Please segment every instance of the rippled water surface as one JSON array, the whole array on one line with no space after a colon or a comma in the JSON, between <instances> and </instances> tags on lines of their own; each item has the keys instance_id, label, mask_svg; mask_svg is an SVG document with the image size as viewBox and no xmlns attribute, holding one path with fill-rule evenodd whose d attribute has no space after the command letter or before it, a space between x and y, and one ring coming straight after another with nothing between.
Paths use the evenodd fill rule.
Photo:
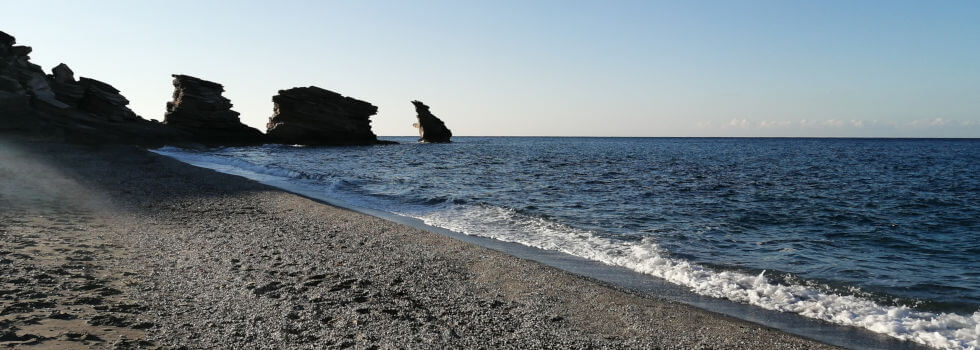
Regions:
<instances>
[{"instance_id":1,"label":"rippled water surface","mask_svg":"<svg viewBox=\"0 0 980 350\"><path fill-rule=\"evenodd\" d=\"M217 164L226 164L321 186L355 204L422 218L431 223L460 231L567 252L627 266L615 259L626 256L644 266L643 254L623 252L646 244L665 265L691 263L722 275L726 270L751 277L764 273L767 285L802 286L825 295L853 296L884 306L908 306L913 311L960 314L980 320L980 251L980 140L608 138L488 138L460 137L450 144L416 144L413 138L391 138L405 143L391 146L328 148L271 146L182 153ZM964 345L976 340L976 330L960 334ZM666 271L668 281L681 272Z\"/></svg>"}]
</instances>

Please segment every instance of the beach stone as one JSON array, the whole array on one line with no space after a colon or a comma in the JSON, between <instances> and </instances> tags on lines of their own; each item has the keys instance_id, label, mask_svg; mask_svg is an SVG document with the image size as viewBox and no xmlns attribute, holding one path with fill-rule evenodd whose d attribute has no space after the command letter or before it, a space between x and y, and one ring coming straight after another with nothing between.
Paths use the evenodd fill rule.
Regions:
<instances>
[{"instance_id":1,"label":"beach stone","mask_svg":"<svg viewBox=\"0 0 980 350\"><path fill-rule=\"evenodd\" d=\"M267 133L272 140L278 143L312 145L367 145L379 142L371 129L369 117L377 113L377 107L367 102L314 86L309 87L297 87L279 91L278 95L273 96L274 113L267 125Z\"/></svg>"},{"instance_id":2,"label":"beach stone","mask_svg":"<svg viewBox=\"0 0 980 350\"><path fill-rule=\"evenodd\" d=\"M233 105L230 100L222 95L224 91L223 85L191 76L175 74L173 82L174 87L173 100L167 103L166 112L164 119L165 124L187 131L191 134L194 141L209 144L255 144L262 143L265 139L261 132L240 122L239 113L230 109Z\"/></svg>"},{"instance_id":3,"label":"beach stone","mask_svg":"<svg viewBox=\"0 0 980 350\"><path fill-rule=\"evenodd\" d=\"M421 101L416 100L411 102L416 108L418 122L412 125L419 130L420 137L419 141L429 143L449 143L452 135L451 131L446 127L445 123L430 112L430 108Z\"/></svg>"}]
</instances>

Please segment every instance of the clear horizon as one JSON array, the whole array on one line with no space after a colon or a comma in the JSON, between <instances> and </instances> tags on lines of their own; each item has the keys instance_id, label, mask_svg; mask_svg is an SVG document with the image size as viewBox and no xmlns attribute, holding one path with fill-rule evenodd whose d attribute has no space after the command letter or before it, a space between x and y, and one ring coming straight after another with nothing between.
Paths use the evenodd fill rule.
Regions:
<instances>
[{"instance_id":1,"label":"clear horizon","mask_svg":"<svg viewBox=\"0 0 980 350\"><path fill-rule=\"evenodd\" d=\"M186 74L222 84L244 123L264 131L272 110L271 98L279 89L314 85L369 102L380 108L371 125L379 136L413 136L415 116L410 100L421 99L459 136L770 137L980 137L980 20L980 3L965 1L931 2L822 2L782 1L614 2L563 1L464 3L440 0L422 3L290 1L274 4L250 1L233 3L177 1L132 3L123 1L77 2L64 1L22 2L1 0L0 29L17 38L18 44L34 47L31 59L47 71L63 61L79 76L95 78L117 87L131 102L130 107L144 118L161 120L173 90L171 74Z\"/></svg>"}]
</instances>

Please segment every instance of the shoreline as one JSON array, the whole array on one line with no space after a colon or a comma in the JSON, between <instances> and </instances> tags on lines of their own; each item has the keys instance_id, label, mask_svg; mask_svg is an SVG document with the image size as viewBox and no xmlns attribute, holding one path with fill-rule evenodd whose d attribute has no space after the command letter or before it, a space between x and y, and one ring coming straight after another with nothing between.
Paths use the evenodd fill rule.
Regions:
<instances>
[{"instance_id":1,"label":"shoreline","mask_svg":"<svg viewBox=\"0 0 980 350\"><path fill-rule=\"evenodd\" d=\"M0 340L1 345L28 343L53 346L56 341L103 347L116 342L125 346L208 347L209 343L263 348L344 347L486 347L735 348L835 348L818 342L659 297L634 292L424 230L332 206L241 178L195 167L135 147L115 146L92 147L0 140L0 174L4 179L0 200L8 217L33 217L46 214L56 222L3 222L0 234L27 242L20 247L4 243L3 254L18 269L35 265L34 272L2 278L3 290L31 289L45 281L35 271L47 268L31 261L31 251L42 245L43 234L63 241L69 234L86 239L83 247L69 241L68 251L49 250L51 257L83 251L98 257L85 262L104 271L97 276L115 291L105 308L72 306L68 301L88 292L67 290L60 299L17 294L17 303L35 303L32 311L5 313L0 326L14 329L12 339L34 335L33 340ZM27 332L27 322L48 322L62 313L76 316L72 321L99 333L97 318L118 317L116 333L85 334L74 339L67 330L52 326L45 334ZM2 299L5 312L14 304L7 292ZM107 339L135 329L122 339ZM30 170L48 172L36 177ZM55 281L62 277L44 272Z\"/></svg>"},{"instance_id":2,"label":"shoreline","mask_svg":"<svg viewBox=\"0 0 980 350\"><path fill-rule=\"evenodd\" d=\"M181 161L194 166L248 179L328 205L342 208L434 233L496 251L518 258L530 260L604 284L610 287L679 303L761 325L828 344L847 348L892 350L901 349L932 349L929 346L899 339L882 333L876 333L860 327L836 324L813 318L809 318L790 312L782 312L696 293L683 286L622 266L615 266L558 251L543 249L518 243L462 233L425 223L421 219L357 205L340 198L335 198L316 187L306 186L282 181L279 177L206 161L193 159ZM168 152L158 152L152 149L151 152L173 158Z\"/></svg>"}]
</instances>

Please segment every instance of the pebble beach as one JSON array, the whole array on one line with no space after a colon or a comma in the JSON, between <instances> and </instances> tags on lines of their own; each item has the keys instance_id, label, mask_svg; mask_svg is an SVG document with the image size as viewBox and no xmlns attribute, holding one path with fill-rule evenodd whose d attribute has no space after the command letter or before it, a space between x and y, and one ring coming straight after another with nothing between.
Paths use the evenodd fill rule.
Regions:
<instances>
[{"instance_id":1,"label":"pebble beach","mask_svg":"<svg viewBox=\"0 0 980 350\"><path fill-rule=\"evenodd\" d=\"M828 349L833 347L762 326L616 287L430 232L331 206L240 178L186 165L133 146L85 146L7 138L0 142L0 260L0 346L18 348L507 348L779 349Z\"/></svg>"}]
</instances>

